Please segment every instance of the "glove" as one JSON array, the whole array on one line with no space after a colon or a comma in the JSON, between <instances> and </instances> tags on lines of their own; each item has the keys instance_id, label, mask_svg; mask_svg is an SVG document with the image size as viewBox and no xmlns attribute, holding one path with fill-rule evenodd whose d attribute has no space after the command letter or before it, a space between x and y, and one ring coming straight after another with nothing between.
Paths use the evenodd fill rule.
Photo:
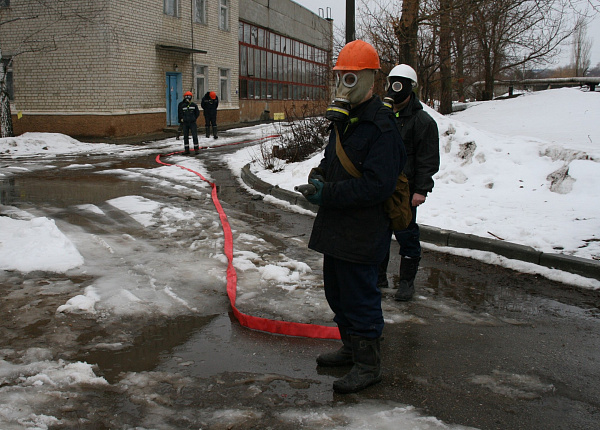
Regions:
<instances>
[{"instance_id":1,"label":"glove","mask_svg":"<svg viewBox=\"0 0 600 430\"><path fill-rule=\"evenodd\" d=\"M308 177L309 183L311 179L314 179L319 181L324 182L325 182L324 173L322 169L318 168L312 168L310 172Z\"/></svg>"},{"instance_id":2,"label":"glove","mask_svg":"<svg viewBox=\"0 0 600 430\"><path fill-rule=\"evenodd\" d=\"M309 183L311 183L316 188L316 192L312 194L308 195L305 195L305 198L310 202L317 205L322 205L323 201L323 195L322 197L323 192L324 184L322 181L315 179L309 179Z\"/></svg>"}]
</instances>

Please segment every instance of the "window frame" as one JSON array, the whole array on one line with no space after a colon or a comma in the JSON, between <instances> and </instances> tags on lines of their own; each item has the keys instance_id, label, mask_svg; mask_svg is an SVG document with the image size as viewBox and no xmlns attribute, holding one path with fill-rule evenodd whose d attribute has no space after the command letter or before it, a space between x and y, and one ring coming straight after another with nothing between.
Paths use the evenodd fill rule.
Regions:
<instances>
[{"instance_id":1,"label":"window frame","mask_svg":"<svg viewBox=\"0 0 600 430\"><path fill-rule=\"evenodd\" d=\"M230 7L229 0L219 0L219 29L225 31L230 31L230 26L229 22L230 20Z\"/></svg>"},{"instance_id":2,"label":"window frame","mask_svg":"<svg viewBox=\"0 0 600 430\"><path fill-rule=\"evenodd\" d=\"M179 16L179 6L180 0L163 0L163 13L166 15L178 18ZM170 12L169 7L172 3L173 11L173 13Z\"/></svg>"},{"instance_id":3,"label":"window frame","mask_svg":"<svg viewBox=\"0 0 600 430\"><path fill-rule=\"evenodd\" d=\"M196 93L195 100L201 100L207 90L208 86L208 66L200 64L196 64L194 68L194 83L196 87ZM200 90L200 86L198 83L199 79L203 81L202 90Z\"/></svg>"},{"instance_id":4,"label":"window frame","mask_svg":"<svg viewBox=\"0 0 600 430\"><path fill-rule=\"evenodd\" d=\"M205 25L207 25L207 7L206 0L194 0L194 23ZM200 20L198 19L199 13L198 15L198 10L199 10L198 6L199 2L201 5L201 16Z\"/></svg>"},{"instance_id":5,"label":"window frame","mask_svg":"<svg viewBox=\"0 0 600 430\"><path fill-rule=\"evenodd\" d=\"M227 103L231 102L231 69L227 68L219 68L219 82L220 102Z\"/></svg>"}]
</instances>

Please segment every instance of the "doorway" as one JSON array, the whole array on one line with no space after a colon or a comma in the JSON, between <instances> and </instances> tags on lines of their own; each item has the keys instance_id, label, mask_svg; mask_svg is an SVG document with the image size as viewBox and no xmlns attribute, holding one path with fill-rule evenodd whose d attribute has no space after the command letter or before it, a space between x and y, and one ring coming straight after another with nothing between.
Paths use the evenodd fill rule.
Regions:
<instances>
[{"instance_id":1,"label":"doorway","mask_svg":"<svg viewBox=\"0 0 600 430\"><path fill-rule=\"evenodd\" d=\"M174 126L178 125L178 104L182 99L182 77L181 73L167 72L166 77L166 106L167 126Z\"/></svg>"}]
</instances>

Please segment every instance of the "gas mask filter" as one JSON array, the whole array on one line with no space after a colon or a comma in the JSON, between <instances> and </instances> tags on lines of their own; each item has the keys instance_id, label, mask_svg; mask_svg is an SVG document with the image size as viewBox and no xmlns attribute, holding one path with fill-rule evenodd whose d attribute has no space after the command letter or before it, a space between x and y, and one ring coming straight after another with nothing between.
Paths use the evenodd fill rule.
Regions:
<instances>
[{"instance_id":1,"label":"gas mask filter","mask_svg":"<svg viewBox=\"0 0 600 430\"><path fill-rule=\"evenodd\" d=\"M375 70L366 69L364 70L347 72L339 71L336 74L335 98L327 108L325 115L328 120L335 121L344 121L348 119L351 107L358 104L363 101L369 91L373 86L374 82Z\"/></svg>"},{"instance_id":2,"label":"gas mask filter","mask_svg":"<svg viewBox=\"0 0 600 430\"><path fill-rule=\"evenodd\" d=\"M392 104L399 104L406 100L410 95L413 91L412 82L409 78L398 78L396 77L391 79L386 86L386 95L383 101Z\"/></svg>"}]
</instances>

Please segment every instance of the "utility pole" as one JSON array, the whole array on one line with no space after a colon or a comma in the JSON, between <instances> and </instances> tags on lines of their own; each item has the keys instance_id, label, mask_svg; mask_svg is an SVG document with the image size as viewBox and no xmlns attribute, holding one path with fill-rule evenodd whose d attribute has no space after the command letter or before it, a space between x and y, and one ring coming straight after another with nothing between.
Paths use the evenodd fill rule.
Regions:
<instances>
[{"instance_id":1,"label":"utility pole","mask_svg":"<svg viewBox=\"0 0 600 430\"><path fill-rule=\"evenodd\" d=\"M346 44L354 40L355 40L355 0L346 0Z\"/></svg>"}]
</instances>

